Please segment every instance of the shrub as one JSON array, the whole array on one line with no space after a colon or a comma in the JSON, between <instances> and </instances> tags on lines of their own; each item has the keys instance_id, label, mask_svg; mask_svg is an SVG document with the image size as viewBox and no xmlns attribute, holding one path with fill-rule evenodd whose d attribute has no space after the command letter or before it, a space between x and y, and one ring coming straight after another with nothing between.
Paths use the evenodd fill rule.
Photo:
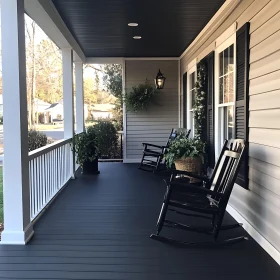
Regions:
<instances>
[{"instance_id":1,"label":"shrub","mask_svg":"<svg viewBox=\"0 0 280 280\"><path fill-rule=\"evenodd\" d=\"M43 133L39 132L35 130L30 130L28 133L28 149L29 151L33 151L34 150L42 147L48 144L48 140L46 135Z\"/></svg>"},{"instance_id":2,"label":"shrub","mask_svg":"<svg viewBox=\"0 0 280 280\"><path fill-rule=\"evenodd\" d=\"M98 151L97 140L95 130L93 126L91 126L87 128L86 132L85 132L75 135L74 141L74 145L73 149L74 151L77 155L77 163L81 165L82 167L85 162L91 162L95 160L98 155Z\"/></svg>"},{"instance_id":3,"label":"shrub","mask_svg":"<svg viewBox=\"0 0 280 280\"><path fill-rule=\"evenodd\" d=\"M96 135L97 141L97 145L99 149L100 157L103 158L114 158L118 147L118 138L117 131L114 125L111 121L101 121L101 120L95 125L94 125L92 129L94 130Z\"/></svg>"}]
</instances>

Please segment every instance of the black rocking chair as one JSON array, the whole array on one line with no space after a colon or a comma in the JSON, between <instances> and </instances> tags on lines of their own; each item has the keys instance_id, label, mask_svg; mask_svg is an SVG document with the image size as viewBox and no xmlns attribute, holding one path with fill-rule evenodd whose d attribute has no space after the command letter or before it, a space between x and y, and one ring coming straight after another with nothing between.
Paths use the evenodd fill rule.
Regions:
<instances>
[{"instance_id":1,"label":"black rocking chair","mask_svg":"<svg viewBox=\"0 0 280 280\"><path fill-rule=\"evenodd\" d=\"M165 243L178 244L187 246L194 245L224 245L236 243L246 239L246 237L242 236L237 237L218 242L218 236L221 230L227 230L239 227L242 224L227 225L223 226L222 223L228 201L233 188L236 177L240 166L241 160L245 147L245 141L238 139L228 141L227 149L225 146L216 165L211 181L210 189L196 185L174 181L167 182L167 190L165 194L163 203L157 224L157 233L150 236L151 238ZM171 227L204 234L213 236L213 242L196 242L180 241L159 235L164 226ZM187 225L166 219L166 215L168 210L181 215L189 216L211 220L208 226L202 227Z\"/></svg>"},{"instance_id":2,"label":"black rocking chair","mask_svg":"<svg viewBox=\"0 0 280 280\"><path fill-rule=\"evenodd\" d=\"M189 136L190 132L190 130L181 128L176 129L172 128L170 135L166 144L166 145L162 146L148 143L142 143L144 147L142 159L140 164L139 169L146 171L152 171L154 172L159 170L160 165L162 162L164 155L168 148L168 147L173 140L181 133L185 133L187 138Z\"/></svg>"}]
</instances>

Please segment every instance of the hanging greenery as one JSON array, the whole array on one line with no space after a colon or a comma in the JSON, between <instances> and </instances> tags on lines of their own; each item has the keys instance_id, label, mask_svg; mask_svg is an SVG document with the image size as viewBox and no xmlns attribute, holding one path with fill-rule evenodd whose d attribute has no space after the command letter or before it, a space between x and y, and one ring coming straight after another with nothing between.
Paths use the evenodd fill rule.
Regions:
<instances>
[{"instance_id":1,"label":"hanging greenery","mask_svg":"<svg viewBox=\"0 0 280 280\"><path fill-rule=\"evenodd\" d=\"M206 96L206 89L207 83L206 85L207 77L207 70L205 62L201 61L200 61L197 66L197 80L195 84L195 100L193 108L194 118L194 122L195 132L194 130L195 137L199 139L204 141L205 139L206 121L206 107L207 103Z\"/></svg>"},{"instance_id":2,"label":"hanging greenery","mask_svg":"<svg viewBox=\"0 0 280 280\"><path fill-rule=\"evenodd\" d=\"M126 106L127 111L134 112L136 113L145 110L154 99L158 92L154 87L146 82L145 84L140 84L137 86L132 87L132 88L131 92L125 93L124 98L124 102Z\"/></svg>"}]
</instances>

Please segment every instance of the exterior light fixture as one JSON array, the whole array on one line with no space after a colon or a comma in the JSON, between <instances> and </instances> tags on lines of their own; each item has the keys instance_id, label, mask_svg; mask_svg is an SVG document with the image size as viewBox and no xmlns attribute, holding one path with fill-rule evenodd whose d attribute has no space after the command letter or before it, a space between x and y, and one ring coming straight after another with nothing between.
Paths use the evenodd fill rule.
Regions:
<instances>
[{"instance_id":1,"label":"exterior light fixture","mask_svg":"<svg viewBox=\"0 0 280 280\"><path fill-rule=\"evenodd\" d=\"M138 40L142 38L141 36L135 36L132 38Z\"/></svg>"},{"instance_id":2,"label":"exterior light fixture","mask_svg":"<svg viewBox=\"0 0 280 280\"><path fill-rule=\"evenodd\" d=\"M133 27L137 27L138 25L138 23L128 23L128 26Z\"/></svg>"},{"instance_id":3,"label":"exterior light fixture","mask_svg":"<svg viewBox=\"0 0 280 280\"><path fill-rule=\"evenodd\" d=\"M163 75L160 70L159 71L155 79L156 90L157 89L163 89L164 87L165 81L166 79Z\"/></svg>"}]
</instances>

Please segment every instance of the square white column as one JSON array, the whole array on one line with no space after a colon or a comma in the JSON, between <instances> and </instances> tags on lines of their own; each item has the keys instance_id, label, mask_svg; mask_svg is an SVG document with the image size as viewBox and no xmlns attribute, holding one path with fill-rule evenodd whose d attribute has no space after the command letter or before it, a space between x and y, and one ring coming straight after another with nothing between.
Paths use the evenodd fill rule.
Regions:
<instances>
[{"instance_id":1,"label":"square white column","mask_svg":"<svg viewBox=\"0 0 280 280\"><path fill-rule=\"evenodd\" d=\"M1 5L2 48L2 67L3 89L3 107L4 129L4 145L5 149L4 172L4 188L3 192L4 204L4 229L1 242L3 244L26 244L33 235L33 226L30 220L30 201L29 178L28 139L27 101L26 82L25 32L24 7L24 1L20 0L2 0Z\"/></svg>"},{"instance_id":2,"label":"square white column","mask_svg":"<svg viewBox=\"0 0 280 280\"><path fill-rule=\"evenodd\" d=\"M62 53L63 75L63 97L64 119L64 139L68 139L73 137L74 135L74 105L73 82L73 53L72 49L62 49Z\"/></svg>"},{"instance_id":3,"label":"square white column","mask_svg":"<svg viewBox=\"0 0 280 280\"><path fill-rule=\"evenodd\" d=\"M64 139L70 139L74 137L74 103L73 80L73 49L62 49L63 79L63 99L64 121ZM75 178L75 157L74 152L71 155L71 170L72 178Z\"/></svg>"},{"instance_id":4,"label":"square white column","mask_svg":"<svg viewBox=\"0 0 280 280\"><path fill-rule=\"evenodd\" d=\"M81 62L75 62L75 69L76 89L76 125L77 125L76 129L76 133L79 133L84 132L85 128L84 119L84 94L83 75L83 63Z\"/></svg>"}]
</instances>

